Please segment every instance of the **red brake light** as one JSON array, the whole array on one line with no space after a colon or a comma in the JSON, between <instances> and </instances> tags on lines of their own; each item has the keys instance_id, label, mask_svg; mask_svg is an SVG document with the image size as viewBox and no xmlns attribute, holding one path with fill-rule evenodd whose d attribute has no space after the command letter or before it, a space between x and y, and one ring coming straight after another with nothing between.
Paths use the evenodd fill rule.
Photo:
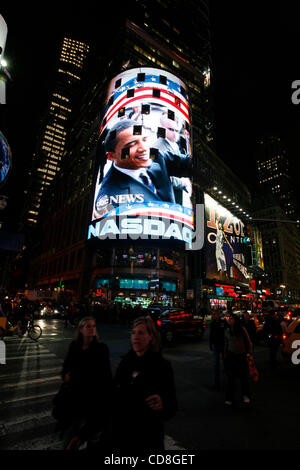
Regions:
<instances>
[{"instance_id":1,"label":"red brake light","mask_svg":"<svg viewBox=\"0 0 300 470\"><path fill-rule=\"evenodd\" d=\"M159 320L157 320L157 325L160 326L161 326L162 322Z\"/></svg>"},{"instance_id":2,"label":"red brake light","mask_svg":"<svg viewBox=\"0 0 300 470\"><path fill-rule=\"evenodd\" d=\"M284 341L287 337L287 335L285 334L284 335L283 333L282 338Z\"/></svg>"}]
</instances>

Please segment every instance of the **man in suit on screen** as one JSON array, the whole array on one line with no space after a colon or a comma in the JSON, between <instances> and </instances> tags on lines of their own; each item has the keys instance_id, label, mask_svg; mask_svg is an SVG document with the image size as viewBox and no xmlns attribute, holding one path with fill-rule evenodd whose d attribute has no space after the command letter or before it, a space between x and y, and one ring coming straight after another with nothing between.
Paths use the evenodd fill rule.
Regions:
<instances>
[{"instance_id":1,"label":"man in suit on screen","mask_svg":"<svg viewBox=\"0 0 300 470\"><path fill-rule=\"evenodd\" d=\"M95 209L97 214L101 215L103 207L108 203L115 205L127 202L144 202L161 201L175 203L174 191L170 176L190 176L192 171L191 158L187 155L180 155L167 151L163 152L151 146L151 138L148 130L134 121L126 119L118 121L109 131L104 142L104 149L107 159L113 162L103 180L95 202Z\"/></svg>"}]
</instances>

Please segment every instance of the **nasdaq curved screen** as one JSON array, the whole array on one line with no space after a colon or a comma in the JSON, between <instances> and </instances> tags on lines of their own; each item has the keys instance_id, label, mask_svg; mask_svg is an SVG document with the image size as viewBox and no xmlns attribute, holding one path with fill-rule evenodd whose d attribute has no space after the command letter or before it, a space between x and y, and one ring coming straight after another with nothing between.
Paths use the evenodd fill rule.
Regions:
<instances>
[{"instance_id":1,"label":"nasdaq curved screen","mask_svg":"<svg viewBox=\"0 0 300 470\"><path fill-rule=\"evenodd\" d=\"M105 112L100 131L100 159L95 187L92 219L88 232L88 238L149 239L177 239L191 246L194 224L193 218L191 173L192 169L190 108L187 89L183 82L174 75L162 70L150 68L135 68L119 74L109 85Z\"/></svg>"}]
</instances>

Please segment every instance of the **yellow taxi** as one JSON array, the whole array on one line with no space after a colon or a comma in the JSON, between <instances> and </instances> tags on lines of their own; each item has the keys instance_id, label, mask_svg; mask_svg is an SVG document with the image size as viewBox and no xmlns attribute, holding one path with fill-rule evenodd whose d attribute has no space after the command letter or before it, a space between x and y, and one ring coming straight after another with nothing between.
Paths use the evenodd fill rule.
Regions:
<instances>
[{"instance_id":1,"label":"yellow taxi","mask_svg":"<svg viewBox=\"0 0 300 470\"><path fill-rule=\"evenodd\" d=\"M281 348L281 352L283 357L289 359L295 350L295 348L299 348L299 346L295 343L293 342L298 341L300 346L300 317L298 317L288 325L287 330L283 335Z\"/></svg>"}]
</instances>

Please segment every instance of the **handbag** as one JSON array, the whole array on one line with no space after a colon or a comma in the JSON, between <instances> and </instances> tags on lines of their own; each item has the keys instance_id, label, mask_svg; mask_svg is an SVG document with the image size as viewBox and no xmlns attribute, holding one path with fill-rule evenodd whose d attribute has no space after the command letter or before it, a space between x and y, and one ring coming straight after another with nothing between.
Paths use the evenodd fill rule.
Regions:
<instances>
[{"instance_id":1,"label":"handbag","mask_svg":"<svg viewBox=\"0 0 300 470\"><path fill-rule=\"evenodd\" d=\"M252 354L247 354L247 356L246 356L249 369L250 374L252 381L257 382L259 379L259 373L255 365L254 360Z\"/></svg>"}]
</instances>

